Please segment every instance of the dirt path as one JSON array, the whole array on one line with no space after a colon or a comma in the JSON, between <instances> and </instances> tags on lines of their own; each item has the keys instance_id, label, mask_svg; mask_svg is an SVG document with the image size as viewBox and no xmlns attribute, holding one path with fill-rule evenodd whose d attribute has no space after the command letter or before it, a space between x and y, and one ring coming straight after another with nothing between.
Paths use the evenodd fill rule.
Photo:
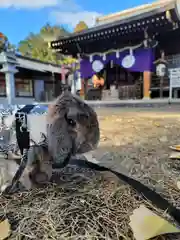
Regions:
<instances>
[{"instance_id":1,"label":"dirt path","mask_svg":"<svg viewBox=\"0 0 180 240\"><path fill-rule=\"evenodd\" d=\"M128 111L117 111L112 115L108 115L99 111L99 118L101 133L101 138L99 146L95 154L98 158L103 156L100 160L102 164L130 175L139 180L145 184L152 185L158 192L163 193L163 195L172 189L176 188L176 183L180 178L179 173L180 169L179 162L169 159L169 155L171 154L171 150L169 150L169 146L175 144L180 144L180 115L176 112L151 112L144 111L140 112ZM180 206L180 202L175 204ZM171 196L167 196L167 198L171 198Z\"/></svg>"}]
</instances>

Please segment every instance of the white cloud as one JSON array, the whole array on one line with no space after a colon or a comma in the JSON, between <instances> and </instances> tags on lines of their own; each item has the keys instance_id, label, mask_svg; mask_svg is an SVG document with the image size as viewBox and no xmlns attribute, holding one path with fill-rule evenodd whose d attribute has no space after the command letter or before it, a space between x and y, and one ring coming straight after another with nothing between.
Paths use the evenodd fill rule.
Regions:
<instances>
[{"instance_id":1,"label":"white cloud","mask_svg":"<svg viewBox=\"0 0 180 240\"><path fill-rule=\"evenodd\" d=\"M76 4L75 0L65 0L63 1L61 0L58 5L58 9L55 10L51 12L51 15L50 15L57 24L66 24L72 27L75 27L80 21L84 21L89 27L92 27L95 23L96 16L97 17L101 15L101 14L95 11L88 11L82 8L80 5Z\"/></svg>"},{"instance_id":2,"label":"white cloud","mask_svg":"<svg viewBox=\"0 0 180 240\"><path fill-rule=\"evenodd\" d=\"M84 21L90 27L94 25L96 17L100 16L101 14L95 11L89 11L85 10L74 1L76 0L0 0L0 8L7 8L12 7L18 9L37 9L47 7L45 8L51 7L51 9L50 18L55 22L58 24L66 24L72 26L70 27L75 27L79 22L80 21ZM52 10L53 6L54 10Z\"/></svg>"},{"instance_id":3,"label":"white cloud","mask_svg":"<svg viewBox=\"0 0 180 240\"><path fill-rule=\"evenodd\" d=\"M59 2L59 0L0 0L0 8L7 8L11 7L18 8L38 8L47 7L56 6Z\"/></svg>"},{"instance_id":4,"label":"white cloud","mask_svg":"<svg viewBox=\"0 0 180 240\"><path fill-rule=\"evenodd\" d=\"M96 16L97 17L101 15L101 14L97 12L89 11L81 10L83 11L75 11L77 12L71 11L73 12L69 11L65 12L61 11L56 11L52 12L53 19L54 17L56 22L56 23L61 24L66 24L71 26L74 27L81 21L83 21L90 27L92 27L95 23Z\"/></svg>"}]
</instances>

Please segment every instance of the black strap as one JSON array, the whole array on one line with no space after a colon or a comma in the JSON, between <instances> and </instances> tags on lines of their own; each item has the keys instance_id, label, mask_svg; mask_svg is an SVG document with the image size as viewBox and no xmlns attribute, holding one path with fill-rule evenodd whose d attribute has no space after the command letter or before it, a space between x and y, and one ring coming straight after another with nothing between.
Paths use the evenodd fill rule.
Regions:
<instances>
[{"instance_id":1,"label":"black strap","mask_svg":"<svg viewBox=\"0 0 180 240\"><path fill-rule=\"evenodd\" d=\"M3 192L6 194L13 192L19 181L26 167L28 159L28 150L30 146L30 134L27 128L27 116L24 112L22 117L25 117L25 124L23 127L22 121L21 121L19 116L17 114L16 117L16 137L19 148L22 156L21 161L19 167L12 180L11 185Z\"/></svg>"},{"instance_id":2,"label":"black strap","mask_svg":"<svg viewBox=\"0 0 180 240\"><path fill-rule=\"evenodd\" d=\"M86 165L89 168L93 169L97 171L109 171L116 175L118 178L124 182L129 185L141 195L143 199L151 201L153 205L162 210L165 211L176 220L179 225L180 223L180 210L175 207L161 196L161 195L157 193L148 187L144 185L140 182L125 175L117 172L105 167L97 165L97 164L83 160L78 159L78 164L82 166L82 165Z\"/></svg>"},{"instance_id":3,"label":"black strap","mask_svg":"<svg viewBox=\"0 0 180 240\"><path fill-rule=\"evenodd\" d=\"M16 115L16 128L15 126L16 134L17 143L18 145L21 153L23 156L23 149L29 149L30 145L30 135L27 128L27 116L24 112L23 114L22 112L22 117L25 118L25 126L23 126L21 121L20 118L21 116L17 116L17 115L21 115L21 113L19 113Z\"/></svg>"},{"instance_id":4,"label":"black strap","mask_svg":"<svg viewBox=\"0 0 180 240\"><path fill-rule=\"evenodd\" d=\"M18 169L15 174L12 180L11 185L6 188L4 192L6 194L8 194L14 192L15 189L25 169L27 164L28 156L27 158L28 152L28 150L24 150L23 153L21 160L21 162Z\"/></svg>"}]
</instances>

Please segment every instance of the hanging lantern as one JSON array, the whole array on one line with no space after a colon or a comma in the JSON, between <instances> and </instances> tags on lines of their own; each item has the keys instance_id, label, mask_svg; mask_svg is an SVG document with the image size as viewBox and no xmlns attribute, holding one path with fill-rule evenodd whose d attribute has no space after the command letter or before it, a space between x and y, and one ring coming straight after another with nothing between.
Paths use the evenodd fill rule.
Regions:
<instances>
[{"instance_id":1,"label":"hanging lantern","mask_svg":"<svg viewBox=\"0 0 180 240\"><path fill-rule=\"evenodd\" d=\"M110 63L110 67L113 68L114 67L113 60L111 60Z\"/></svg>"},{"instance_id":2,"label":"hanging lantern","mask_svg":"<svg viewBox=\"0 0 180 240\"><path fill-rule=\"evenodd\" d=\"M156 66L156 75L159 77L163 77L167 75L168 73L167 61L165 59L165 54L163 50L161 53L161 58L155 61L154 63Z\"/></svg>"},{"instance_id":3,"label":"hanging lantern","mask_svg":"<svg viewBox=\"0 0 180 240\"><path fill-rule=\"evenodd\" d=\"M165 63L163 62L159 62L156 66L156 75L159 77L164 77L166 74L167 68Z\"/></svg>"}]
</instances>

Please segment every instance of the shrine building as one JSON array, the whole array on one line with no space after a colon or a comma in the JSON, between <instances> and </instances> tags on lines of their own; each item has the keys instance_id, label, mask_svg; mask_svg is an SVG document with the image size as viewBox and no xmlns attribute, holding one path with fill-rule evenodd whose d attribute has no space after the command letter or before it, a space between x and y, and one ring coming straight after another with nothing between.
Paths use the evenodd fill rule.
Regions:
<instances>
[{"instance_id":1,"label":"shrine building","mask_svg":"<svg viewBox=\"0 0 180 240\"><path fill-rule=\"evenodd\" d=\"M140 6L113 14L105 16L98 17L94 27L72 34L66 37L62 37L57 40L50 43L51 48L62 54L72 56L76 58L80 61L80 73L82 81L82 89L85 93L87 99L91 99L87 97L88 89L95 92L101 89L100 99L106 100L119 99L139 99L162 98L168 98L170 90L170 76L168 72L164 72L160 68L161 73L157 75L157 62L166 63L166 67L172 71L180 68L180 50L179 46L180 32L180 0L168 0L164 1L160 0L153 3ZM180 97L180 86L176 81L177 85L173 88L172 95L175 99ZM178 74L174 78L178 79L180 72L176 71Z\"/></svg>"}]
</instances>

